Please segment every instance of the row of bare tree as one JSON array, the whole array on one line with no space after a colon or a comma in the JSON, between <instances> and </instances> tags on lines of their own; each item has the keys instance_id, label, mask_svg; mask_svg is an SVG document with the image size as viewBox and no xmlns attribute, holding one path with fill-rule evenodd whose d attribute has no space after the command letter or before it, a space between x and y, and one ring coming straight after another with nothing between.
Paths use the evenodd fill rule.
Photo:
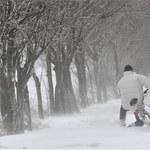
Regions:
<instances>
[{"instance_id":1,"label":"row of bare tree","mask_svg":"<svg viewBox=\"0 0 150 150\"><path fill-rule=\"evenodd\" d=\"M135 40L141 32L137 32L139 28L131 25L134 21L136 22L147 17L147 9L149 5L149 1L143 2L139 0L85 0L83 1L69 0L0 0L0 87L1 113L7 134L12 134L23 133L26 128L32 130L32 120L28 86L28 81L32 75L36 83L39 117L44 118L41 96L40 81L34 68L36 62L43 53L46 57L46 65L50 107L50 114L63 113L69 114L75 112L79 112L79 107L85 108L92 102L106 102L108 94L108 90L112 87L114 87L119 75L119 69L121 65L119 67L119 60L118 56L121 56L133 40ZM72 82L71 67L75 68L78 82L79 100L80 103L77 102ZM52 66L54 66L56 85L54 90L52 72ZM128 25L126 31L130 32L130 27L132 27L135 34L124 33L125 27L123 27L124 24ZM133 15L138 13L140 14L136 16L137 20L133 20ZM127 38L132 38L129 42L124 38L122 39L123 35ZM89 90L92 96L89 96ZM143 14L140 19L139 16ZM130 13L132 10L132 16ZM131 17L132 21L129 21Z\"/></svg>"}]
</instances>

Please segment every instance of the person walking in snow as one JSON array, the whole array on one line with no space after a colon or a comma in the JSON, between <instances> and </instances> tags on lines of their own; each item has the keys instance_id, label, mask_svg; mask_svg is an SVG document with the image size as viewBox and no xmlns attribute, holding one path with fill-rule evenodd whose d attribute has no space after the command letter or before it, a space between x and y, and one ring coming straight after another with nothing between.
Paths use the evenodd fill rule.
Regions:
<instances>
[{"instance_id":1,"label":"person walking in snow","mask_svg":"<svg viewBox=\"0 0 150 150\"><path fill-rule=\"evenodd\" d=\"M143 92L143 87L150 89L150 79L148 77L138 74L136 74L133 70L133 69L130 65L126 65L124 69L124 75L119 81L117 85L117 89L118 93L121 97L121 101L120 116L120 125L123 127L127 126L126 125L126 115L127 111L133 111L134 115L135 115L136 121L130 125L128 126L143 126L144 124L144 123L135 113L135 108L134 106L130 106L130 102L133 98L137 98L138 100L138 104L142 104L143 102L144 97Z\"/></svg>"}]
</instances>

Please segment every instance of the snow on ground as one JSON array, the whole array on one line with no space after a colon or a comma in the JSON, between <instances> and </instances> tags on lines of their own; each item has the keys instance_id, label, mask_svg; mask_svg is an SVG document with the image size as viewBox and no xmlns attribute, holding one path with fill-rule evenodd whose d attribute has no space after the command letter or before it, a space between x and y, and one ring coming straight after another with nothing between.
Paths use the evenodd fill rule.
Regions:
<instances>
[{"instance_id":1,"label":"snow on ground","mask_svg":"<svg viewBox=\"0 0 150 150\"><path fill-rule=\"evenodd\" d=\"M119 125L119 119L120 99L110 101L106 104L96 104L92 105L86 109L80 111L82 112L77 114L72 115L55 117L48 119L50 120L46 120L49 124L49 128L42 129L38 131L28 132L24 134L19 135L15 135L0 137L0 141L1 149L26 149L24 148L31 149L63 149L67 150L74 149L84 149L89 150L87 149L114 150L130 150L139 149L143 150L146 149L150 149L150 129L146 126L141 127L125 128L121 128ZM127 117L127 125L135 121L134 117L132 112L128 112Z\"/></svg>"}]
</instances>

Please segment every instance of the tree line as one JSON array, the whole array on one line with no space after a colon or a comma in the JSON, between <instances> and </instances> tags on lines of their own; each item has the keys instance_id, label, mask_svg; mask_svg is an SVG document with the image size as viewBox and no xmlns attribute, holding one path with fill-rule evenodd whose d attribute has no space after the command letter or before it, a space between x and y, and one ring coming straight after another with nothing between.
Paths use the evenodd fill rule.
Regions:
<instances>
[{"instance_id":1,"label":"tree line","mask_svg":"<svg viewBox=\"0 0 150 150\"><path fill-rule=\"evenodd\" d=\"M113 91L115 94L115 86L121 73L119 71L126 61L119 60L123 55L129 59L131 55L127 52L133 53L138 52L138 58L142 52L132 45L141 36L144 30L140 20L147 20L149 13L149 1L133 0L80 0L43 0L0 0L0 101L2 118L7 134L14 134L23 133L25 129L32 130L32 120L28 84L29 79L33 77L36 86L38 103L39 118L43 120L44 116L42 102L41 84L35 68L35 63L41 56L45 56L47 80L50 109L50 115L59 114L68 114L80 111L80 108L85 108L92 103L98 103L107 102L109 91ZM78 101L72 81L72 70L75 70L77 82L77 87L79 95ZM52 72L55 72L56 84L54 88ZM148 47L144 49L148 53ZM144 45L148 46L148 42ZM137 55L133 59L137 59ZM137 22L138 26L135 25Z\"/></svg>"}]
</instances>

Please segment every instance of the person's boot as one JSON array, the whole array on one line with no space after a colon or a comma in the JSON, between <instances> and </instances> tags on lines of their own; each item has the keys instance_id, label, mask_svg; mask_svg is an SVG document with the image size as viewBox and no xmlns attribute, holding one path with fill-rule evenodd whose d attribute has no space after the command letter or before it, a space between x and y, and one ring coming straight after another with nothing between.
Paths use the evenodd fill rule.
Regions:
<instances>
[{"instance_id":1,"label":"person's boot","mask_svg":"<svg viewBox=\"0 0 150 150\"><path fill-rule=\"evenodd\" d=\"M127 110L125 110L121 105L120 112L120 125L121 127L125 127L126 126L126 122L125 124L126 120L126 114Z\"/></svg>"},{"instance_id":2,"label":"person's boot","mask_svg":"<svg viewBox=\"0 0 150 150\"><path fill-rule=\"evenodd\" d=\"M120 125L121 127L125 127L126 126L125 121L126 120L120 120Z\"/></svg>"},{"instance_id":3,"label":"person's boot","mask_svg":"<svg viewBox=\"0 0 150 150\"><path fill-rule=\"evenodd\" d=\"M141 120L137 120L139 121L136 121L128 126L129 127L142 127L144 124L145 123Z\"/></svg>"}]
</instances>

